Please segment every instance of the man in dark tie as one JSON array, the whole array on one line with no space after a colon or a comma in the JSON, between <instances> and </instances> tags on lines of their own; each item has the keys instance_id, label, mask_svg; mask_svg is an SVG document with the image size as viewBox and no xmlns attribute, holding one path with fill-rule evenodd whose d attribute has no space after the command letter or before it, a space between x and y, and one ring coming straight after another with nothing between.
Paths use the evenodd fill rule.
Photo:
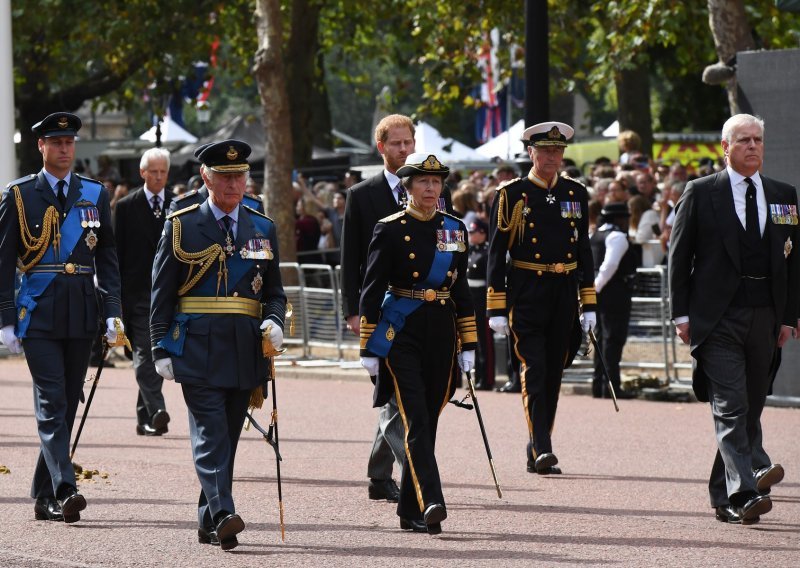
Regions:
<instances>
[{"instance_id":1,"label":"man in dark tie","mask_svg":"<svg viewBox=\"0 0 800 568\"><path fill-rule=\"evenodd\" d=\"M757 462L762 460L760 418L771 383L770 368L777 349L787 341L797 324L800 277L800 258L794 248L798 235L798 203L794 187L761 175L764 151L764 122L758 117L740 113L727 120L722 129L721 143L728 167L724 171L689 182L676 208L677 212L672 232L669 265L672 313L678 337L691 348L696 364L693 375L693 388L699 400L710 402L718 447L709 482L710 500L718 521L750 525L772 509L768 486L781 480L782 468Z\"/></svg>"},{"instance_id":2,"label":"man in dark tie","mask_svg":"<svg viewBox=\"0 0 800 568\"><path fill-rule=\"evenodd\" d=\"M163 229L165 214L172 201L172 194L165 188L168 178L170 159L169 151L162 148L151 148L142 155L140 162L140 172L144 185L122 199L117 203L113 219L122 285L123 317L132 346L135 375L139 388L136 411L137 417L136 434L148 436L159 436L167 432L170 419L162 392L163 379L156 371L153 364L149 326L151 286L151 273L157 247Z\"/></svg>"}]
</instances>

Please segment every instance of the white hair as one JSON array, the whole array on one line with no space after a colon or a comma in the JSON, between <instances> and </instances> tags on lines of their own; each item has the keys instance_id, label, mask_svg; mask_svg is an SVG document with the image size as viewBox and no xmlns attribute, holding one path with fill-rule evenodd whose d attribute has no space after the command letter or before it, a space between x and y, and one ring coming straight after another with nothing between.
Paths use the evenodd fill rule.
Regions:
<instances>
[{"instance_id":1,"label":"white hair","mask_svg":"<svg viewBox=\"0 0 800 568\"><path fill-rule=\"evenodd\" d=\"M724 124L721 133L721 139L729 144L732 142L733 132L739 128L744 126L753 125L757 126L760 130L763 138L764 132L764 120L760 117L742 113L731 116Z\"/></svg>"},{"instance_id":2,"label":"white hair","mask_svg":"<svg viewBox=\"0 0 800 568\"><path fill-rule=\"evenodd\" d=\"M155 147L147 150L143 154L140 161L140 170L147 170L151 159L162 159L166 161L167 170L170 166L170 152L164 148Z\"/></svg>"}]
</instances>

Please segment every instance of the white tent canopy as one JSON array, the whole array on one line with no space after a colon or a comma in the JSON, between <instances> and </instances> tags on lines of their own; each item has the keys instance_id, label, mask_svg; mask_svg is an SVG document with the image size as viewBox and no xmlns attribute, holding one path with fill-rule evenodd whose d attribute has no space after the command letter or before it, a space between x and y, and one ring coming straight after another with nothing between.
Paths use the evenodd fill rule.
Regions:
<instances>
[{"instance_id":1,"label":"white tent canopy","mask_svg":"<svg viewBox=\"0 0 800 568\"><path fill-rule=\"evenodd\" d=\"M475 149L483 158L490 159L498 157L507 160L511 160L517 155L525 151L524 146L520 140L525 129L523 120L518 120L510 129L506 131Z\"/></svg>"},{"instance_id":2,"label":"white tent canopy","mask_svg":"<svg viewBox=\"0 0 800 568\"><path fill-rule=\"evenodd\" d=\"M416 152L427 152L436 155L440 160L446 164L450 162L477 160L482 160L485 158L473 149L466 145L453 139L443 137L440 132L430 125L421 121L416 125L415 138Z\"/></svg>"},{"instance_id":3,"label":"white tent canopy","mask_svg":"<svg viewBox=\"0 0 800 568\"><path fill-rule=\"evenodd\" d=\"M161 121L161 142L182 142L193 143L197 141L197 138L172 120L169 116L164 116ZM150 142L156 142L156 126L153 126L146 132L142 134L139 138Z\"/></svg>"},{"instance_id":4,"label":"white tent canopy","mask_svg":"<svg viewBox=\"0 0 800 568\"><path fill-rule=\"evenodd\" d=\"M610 138L617 137L619 133L619 123L617 119L602 132L602 136Z\"/></svg>"}]
</instances>

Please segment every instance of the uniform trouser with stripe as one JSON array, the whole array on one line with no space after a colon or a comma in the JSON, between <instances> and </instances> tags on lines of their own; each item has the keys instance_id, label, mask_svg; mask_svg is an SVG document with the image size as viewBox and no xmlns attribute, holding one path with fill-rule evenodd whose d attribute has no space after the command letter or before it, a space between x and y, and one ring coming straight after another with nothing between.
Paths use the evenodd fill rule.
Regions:
<instances>
[{"instance_id":1,"label":"uniform trouser with stripe","mask_svg":"<svg viewBox=\"0 0 800 568\"><path fill-rule=\"evenodd\" d=\"M41 445L32 483L31 497L36 498L57 496L58 489L63 485L76 486L75 474L69 454L72 429L87 372L92 342L92 338L68 339L24 338L22 342L27 362L32 376L35 412Z\"/></svg>"},{"instance_id":2,"label":"uniform trouser with stripe","mask_svg":"<svg viewBox=\"0 0 800 568\"><path fill-rule=\"evenodd\" d=\"M397 334L386 360L386 365L394 384L396 400L405 430L406 461L403 468L397 512L400 517L411 520L421 520L426 506L432 503L444 504L440 478L434 450L439 415L447 404L455 369L456 332L454 316L450 307L437 304L422 306L406 319L405 327Z\"/></svg>"},{"instance_id":3,"label":"uniform trouser with stripe","mask_svg":"<svg viewBox=\"0 0 800 568\"><path fill-rule=\"evenodd\" d=\"M564 367L568 353L570 333L573 328L578 307L576 282L573 278L546 275L530 279L516 294L510 314L510 323L514 352L521 364L522 399L529 433L526 455L529 460L535 460L539 454L552 452L551 434L555 419Z\"/></svg>"},{"instance_id":4,"label":"uniform trouser with stripe","mask_svg":"<svg viewBox=\"0 0 800 568\"><path fill-rule=\"evenodd\" d=\"M235 513L232 489L235 456L250 397L250 390L230 389L183 383L182 388L189 415L190 436L195 467L201 486L201 491L198 503L198 522L200 527L214 528L214 516L221 512Z\"/></svg>"}]
</instances>

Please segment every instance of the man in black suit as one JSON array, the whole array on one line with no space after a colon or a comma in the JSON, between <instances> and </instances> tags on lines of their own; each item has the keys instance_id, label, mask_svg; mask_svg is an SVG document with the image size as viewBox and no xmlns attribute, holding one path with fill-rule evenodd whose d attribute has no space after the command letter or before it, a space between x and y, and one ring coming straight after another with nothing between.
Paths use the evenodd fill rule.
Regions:
<instances>
[{"instance_id":1,"label":"man in black suit","mask_svg":"<svg viewBox=\"0 0 800 568\"><path fill-rule=\"evenodd\" d=\"M167 432L170 417L166 410L162 391L163 379L156 371L153 363L149 323L151 291L151 273L158 244L164 225L165 212L169 210L173 195L166 188L170 163L169 151L162 148L151 148L144 153L140 161L140 172L144 185L122 199L117 203L114 216L114 226L122 285L122 300L124 320L132 346L134 370L139 388L136 411L137 415L136 433L140 435L159 436Z\"/></svg>"},{"instance_id":2,"label":"man in black suit","mask_svg":"<svg viewBox=\"0 0 800 568\"><path fill-rule=\"evenodd\" d=\"M671 238L669 266L672 312L678 337L691 347L696 364L692 384L699 401L710 401L715 426L718 449L709 482L710 499L718 521L750 525L772 509L772 503L753 465L760 443L760 418L771 381L770 368L777 349L790 338L797 323L800 276L800 258L793 248L798 236L797 195L792 186L760 175L764 150L764 122L753 115L739 114L728 119L722 129L722 145L727 163L727 170L690 182L678 203Z\"/></svg>"},{"instance_id":3,"label":"man in black suit","mask_svg":"<svg viewBox=\"0 0 800 568\"><path fill-rule=\"evenodd\" d=\"M86 499L77 490L75 474L69 451L72 427L85 380L93 338L97 335L99 311L104 311L106 336L113 343L122 329L119 274L111 220L109 197L104 187L97 181L71 173L75 152L75 140L82 121L74 114L58 111L31 127L38 139L38 148L43 157L43 168L38 173L10 182L0 205L0 338L13 354L23 349L32 378L34 405L40 442L40 450L31 488L36 519L72 523L80 521L80 512L86 508ZM24 274L21 287L15 299L15 275L17 267Z\"/></svg>"}]
</instances>

